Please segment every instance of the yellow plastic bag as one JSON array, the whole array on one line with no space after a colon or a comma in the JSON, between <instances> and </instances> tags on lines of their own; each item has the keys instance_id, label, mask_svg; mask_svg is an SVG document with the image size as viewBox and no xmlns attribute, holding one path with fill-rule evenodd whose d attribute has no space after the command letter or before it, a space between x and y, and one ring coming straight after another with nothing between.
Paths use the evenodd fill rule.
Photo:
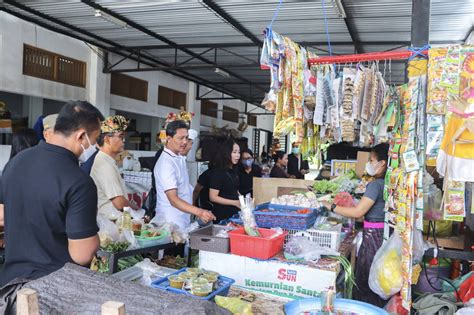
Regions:
<instances>
[{"instance_id":1,"label":"yellow plastic bag","mask_svg":"<svg viewBox=\"0 0 474 315\"><path fill-rule=\"evenodd\" d=\"M252 307L250 303L246 302L243 301L238 298L234 297L230 297L216 296L215 301L217 305L226 309L233 313L231 314L238 315L252 315Z\"/></svg>"}]
</instances>

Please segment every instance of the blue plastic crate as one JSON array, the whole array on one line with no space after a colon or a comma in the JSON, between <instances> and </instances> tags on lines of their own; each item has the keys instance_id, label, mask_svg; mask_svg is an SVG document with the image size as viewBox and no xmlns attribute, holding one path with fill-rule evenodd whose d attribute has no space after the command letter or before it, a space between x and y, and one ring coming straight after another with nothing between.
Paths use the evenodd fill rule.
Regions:
<instances>
[{"instance_id":1,"label":"blue plastic crate","mask_svg":"<svg viewBox=\"0 0 474 315\"><path fill-rule=\"evenodd\" d=\"M212 292L208 296L204 297L199 297L191 294L189 291L173 288L169 286L168 276L172 275L179 274L186 271L186 268L183 268L167 276L154 281L151 284L152 287L171 292L205 300L213 300L215 296L219 295L222 296L227 296L229 292L231 286L236 280L222 276L218 276L217 289Z\"/></svg>"},{"instance_id":2,"label":"blue plastic crate","mask_svg":"<svg viewBox=\"0 0 474 315\"><path fill-rule=\"evenodd\" d=\"M299 207L273 204L269 203L263 203L265 204L258 205L254 211L256 222L259 227L268 228L280 227L284 229L299 230L305 230L313 226L317 218L321 211L321 209ZM313 211L307 214L299 214L295 212L301 209L308 209ZM260 210L269 209L269 212Z\"/></svg>"}]
</instances>

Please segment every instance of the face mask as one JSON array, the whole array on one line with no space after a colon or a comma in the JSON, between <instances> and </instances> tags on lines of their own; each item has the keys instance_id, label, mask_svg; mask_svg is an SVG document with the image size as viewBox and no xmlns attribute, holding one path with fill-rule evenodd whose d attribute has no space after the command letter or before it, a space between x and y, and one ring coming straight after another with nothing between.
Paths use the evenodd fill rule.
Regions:
<instances>
[{"instance_id":1,"label":"face mask","mask_svg":"<svg viewBox=\"0 0 474 315\"><path fill-rule=\"evenodd\" d=\"M295 154L299 154L300 153L300 149L297 147L293 148L292 149L292 153Z\"/></svg>"},{"instance_id":2,"label":"face mask","mask_svg":"<svg viewBox=\"0 0 474 315\"><path fill-rule=\"evenodd\" d=\"M87 134L86 133L86 138L89 144L89 146L86 150L82 144L81 145L81 146L83 150L82 154L80 155L78 159L80 163L84 163L85 162L96 152L96 148L95 146L91 144L90 140Z\"/></svg>"},{"instance_id":3,"label":"face mask","mask_svg":"<svg viewBox=\"0 0 474 315\"><path fill-rule=\"evenodd\" d=\"M252 166L254 161L253 159L248 159L250 160L245 160L242 162L245 167L250 167Z\"/></svg>"},{"instance_id":4,"label":"face mask","mask_svg":"<svg viewBox=\"0 0 474 315\"><path fill-rule=\"evenodd\" d=\"M378 165L379 163L377 162L374 166L371 162L367 162L365 168L366 171L368 175L373 176L375 176L377 172Z\"/></svg>"}]
</instances>

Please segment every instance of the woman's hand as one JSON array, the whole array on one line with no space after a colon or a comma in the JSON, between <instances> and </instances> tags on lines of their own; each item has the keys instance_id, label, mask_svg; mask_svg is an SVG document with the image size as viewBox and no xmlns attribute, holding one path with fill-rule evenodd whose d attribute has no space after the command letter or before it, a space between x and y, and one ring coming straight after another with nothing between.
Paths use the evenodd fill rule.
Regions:
<instances>
[{"instance_id":1,"label":"woman's hand","mask_svg":"<svg viewBox=\"0 0 474 315\"><path fill-rule=\"evenodd\" d=\"M327 209L330 210L332 205L328 202L326 201L321 201L322 205Z\"/></svg>"},{"instance_id":2,"label":"woman's hand","mask_svg":"<svg viewBox=\"0 0 474 315\"><path fill-rule=\"evenodd\" d=\"M240 200L235 200L234 205L236 207L240 209L241 209L241 205Z\"/></svg>"}]
</instances>

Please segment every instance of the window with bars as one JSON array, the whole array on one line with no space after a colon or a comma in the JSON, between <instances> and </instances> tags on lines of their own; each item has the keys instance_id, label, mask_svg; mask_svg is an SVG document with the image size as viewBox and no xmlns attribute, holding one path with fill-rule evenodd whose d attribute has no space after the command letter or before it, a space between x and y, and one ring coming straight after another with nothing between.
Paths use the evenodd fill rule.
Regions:
<instances>
[{"instance_id":1,"label":"window with bars","mask_svg":"<svg viewBox=\"0 0 474 315\"><path fill-rule=\"evenodd\" d=\"M256 127L257 125L257 117L256 115L248 114L247 117L247 122L249 126L253 126Z\"/></svg>"},{"instance_id":2,"label":"window with bars","mask_svg":"<svg viewBox=\"0 0 474 315\"><path fill-rule=\"evenodd\" d=\"M222 115L223 120L224 120L237 123L239 122L239 112L238 110L227 106L223 106L223 117Z\"/></svg>"},{"instance_id":3,"label":"window with bars","mask_svg":"<svg viewBox=\"0 0 474 315\"><path fill-rule=\"evenodd\" d=\"M24 44L23 55L23 74L26 75L70 85L81 87L86 87L86 76L87 66L86 62L81 61L39 48Z\"/></svg>"},{"instance_id":4,"label":"window with bars","mask_svg":"<svg viewBox=\"0 0 474 315\"><path fill-rule=\"evenodd\" d=\"M186 109L186 103L187 95L186 93L162 86L158 86L158 105L161 105L176 109Z\"/></svg>"},{"instance_id":5,"label":"window with bars","mask_svg":"<svg viewBox=\"0 0 474 315\"><path fill-rule=\"evenodd\" d=\"M207 116L217 118L218 116L218 104L214 102L207 100L202 100L201 103L201 114Z\"/></svg>"}]
</instances>

